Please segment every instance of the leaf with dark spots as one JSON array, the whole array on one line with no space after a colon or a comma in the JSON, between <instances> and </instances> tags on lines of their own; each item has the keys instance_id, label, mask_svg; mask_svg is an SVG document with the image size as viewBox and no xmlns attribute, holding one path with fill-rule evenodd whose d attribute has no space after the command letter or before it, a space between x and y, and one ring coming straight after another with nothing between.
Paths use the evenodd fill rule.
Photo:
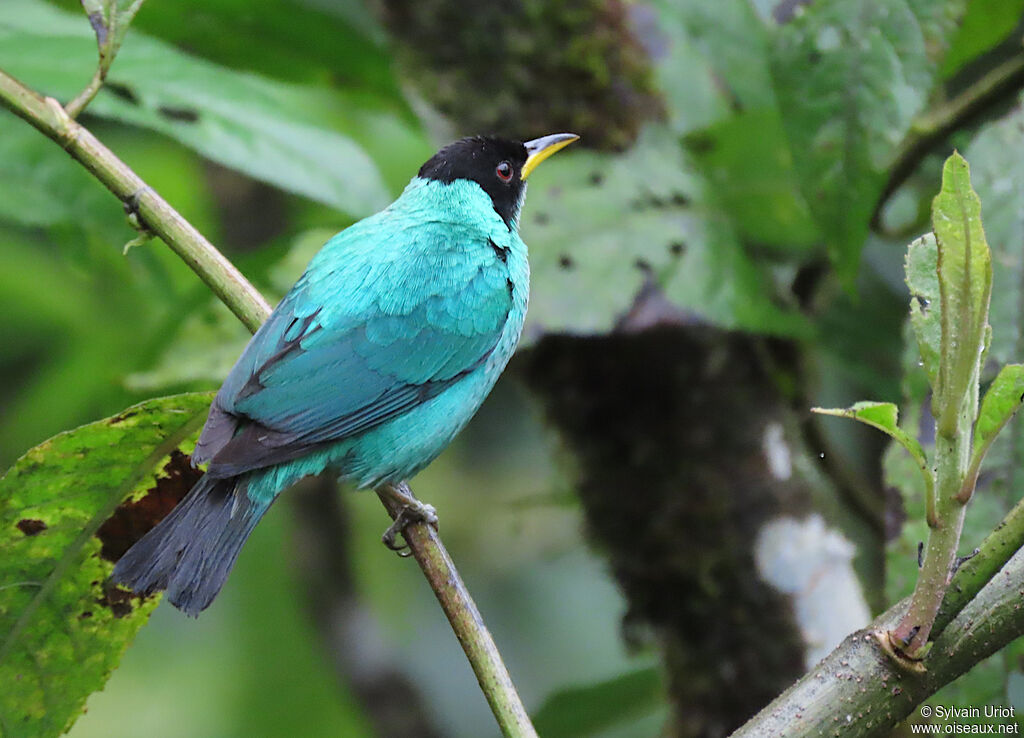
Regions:
<instances>
[{"instance_id":1,"label":"leaf with dark spots","mask_svg":"<svg viewBox=\"0 0 1024 738\"><path fill-rule=\"evenodd\" d=\"M188 492L203 473L191 466L189 457L178 450L174 450L155 486L149 489L146 495L136 500L128 500L119 505L112 515L101 525L96 534L102 544L99 555L106 560L115 564L130 547L164 518Z\"/></svg>"},{"instance_id":2,"label":"leaf with dark spots","mask_svg":"<svg viewBox=\"0 0 1024 738\"><path fill-rule=\"evenodd\" d=\"M111 418L108 422L112 425L121 423L130 418L136 415L136 411L132 410L127 410L122 413Z\"/></svg>"},{"instance_id":3,"label":"leaf with dark spots","mask_svg":"<svg viewBox=\"0 0 1024 738\"><path fill-rule=\"evenodd\" d=\"M47 529L47 525L42 520L29 518L26 518L21 520L16 524L19 530L26 536L34 536Z\"/></svg>"},{"instance_id":4,"label":"leaf with dark spots","mask_svg":"<svg viewBox=\"0 0 1024 738\"><path fill-rule=\"evenodd\" d=\"M181 122L193 123L198 121L200 117L198 111L189 108L165 106L159 106L157 110L160 115L170 120Z\"/></svg>"},{"instance_id":5,"label":"leaf with dark spots","mask_svg":"<svg viewBox=\"0 0 1024 738\"><path fill-rule=\"evenodd\" d=\"M109 609L115 618L123 618L129 615L133 612L134 608L131 602L132 597L136 597L141 600L145 598L138 597L130 591L114 585L110 585L104 588L104 593L97 601L98 604Z\"/></svg>"},{"instance_id":6,"label":"leaf with dark spots","mask_svg":"<svg viewBox=\"0 0 1024 738\"><path fill-rule=\"evenodd\" d=\"M668 246L670 253L674 256L680 256L684 252L685 248L685 244L681 242L673 242Z\"/></svg>"},{"instance_id":7,"label":"leaf with dark spots","mask_svg":"<svg viewBox=\"0 0 1024 738\"><path fill-rule=\"evenodd\" d=\"M207 412L213 393L196 393L146 401L117 415L58 435L27 452L0 480L0 583L0 643L0 725L19 724L18 735L59 735L71 726L89 694L101 688L140 627L145 623L159 597L131 600L129 593L108 586L116 551L125 549L144 530L146 519L159 520L195 478L181 447L188 451Z\"/></svg>"},{"instance_id":8,"label":"leaf with dark spots","mask_svg":"<svg viewBox=\"0 0 1024 738\"><path fill-rule=\"evenodd\" d=\"M342 92L338 86L288 83L212 63L140 33L132 32L130 43L120 50L111 73L119 84L129 87L139 99L127 99L104 88L88 106L90 115L166 135L210 160L284 190L339 208L353 216L367 216L385 207L409 175L396 172L389 185L369 152L377 152L383 139L425 155L431 145L395 88L395 98L366 110L361 101L366 90ZM78 13L70 13L46 2L1 0L0 5L0 54L5 72L58 99L70 100L80 92L87 71L95 69L95 35ZM53 207L70 208L66 202L47 202L46 208L24 195L19 196L29 204L19 207L38 219L53 219ZM392 85L390 71L365 58L372 73L371 85ZM159 108L172 111L187 110L199 116L191 122L168 118ZM118 7L138 8L139 0L117 0ZM126 27L121 14L110 35L118 35ZM0 192L0 210L15 208ZM384 60L383 52L366 45L374 59ZM269 56L259 66L280 71ZM361 80L366 72L361 65L359 71L345 70ZM290 18L286 3L276 11ZM88 0L99 8L110 0ZM258 142L258 155L254 155L253 142Z\"/></svg>"},{"instance_id":9,"label":"leaf with dark spots","mask_svg":"<svg viewBox=\"0 0 1024 738\"><path fill-rule=\"evenodd\" d=\"M803 318L772 302L773 285L767 273L742 248L736 234L694 176L675 132L662 127L651 127L632 150L620 155L596 155L581 151L561 159L555 158L537 183L531 183L522 238L529 244L534 285L524 336L524 345L546 333L598 334L612 332L644 284L645 272L633 267L638 258L649 264L667 299L682 309L720 325L776 333L793 333L802 328ZM538 203L550 218L545 225L537 224L531 213ZM595 171L604 175L602 188L582 186ZM673 254L667 246L678 241L688 245L680 254ZM682 206L692 201L697 207Z\"/></svg>"},{"instance_id":10,"label":"leaf with dark spots","mask_svg":"<svg viewBox=\"0 0 1024 738\"><path fill-rule=\"evenodd\" d=\"M692 153L696 155L703 155L711 152L716 148L717 143L715 138L703 132L699 132L688 135L684 139L684 143L687 149Z\"/></svg>"},{"instance_id":11,"label":"leaf with dark spots","mask_svg":"<svg viewBox=\"0 0 1024 738\"><path fill-rule=\"evenodd\" d=\"M140 104L138 97L130 86L108 80L103 89L111 93L121 100L136 106Z\"/></svg>"}]
</instances>

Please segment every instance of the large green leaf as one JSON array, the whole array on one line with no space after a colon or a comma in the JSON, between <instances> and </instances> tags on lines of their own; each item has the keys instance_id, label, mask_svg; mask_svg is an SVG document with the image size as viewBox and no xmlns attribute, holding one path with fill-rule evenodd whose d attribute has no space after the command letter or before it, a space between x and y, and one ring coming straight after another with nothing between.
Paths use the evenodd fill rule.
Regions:
<instances>
[{"instance_id":1,"label":"large green leaf","mask_svg":"<svg viewBox=\"0 0 1024 738\"><path fill-rule=\"evenodd\" d=\"M232 71L189 56L165 44L137 33L129 33L107 79L108 83L87 110L92 113L154 130L175 138L213 160L273 184L360 216L386 206L390 196L374 163L343 127L339 108L345 100L322 89L291 85ZM8 0L0 5L0 66L29 85L66 102L88 82L96 65L95 37L84 16L64 13L38 0ZM354 124L367 137L370 127L407 144L410 135L393 116L377 115L359 119Z\"/></svg>"},{"instance_id":2,"label":"large green leaf","mask_svg":"<svg viewBox=\"0 0 1024 738\"><path fill-rule=\"evenodd\" d=\"M397 82L390 72L384 33L375 20L368 6L355 0L262 0L256 13L248 0L177 0L172 3L150 1L133 23L133 29L163 40L216 63L290 81L314 84L335 75L337 80L397 96ZM71 10L78 4L77 0L57 0L59 4Z\"/></svg>"},{"instance_id":3,"label":"large green leaf","mask_svg":"<svg viewBox=\"0 0 1024 738\"><path fill-rule=\"evenodd\" d=\"M972 0L968 5L958 30L953 38L949 52L944 61L942 69L944 76L950 77L972 60L991 49L1005 39L1019 26L1024 8L1024 0Z\"/></svg>"},{"instance_id":4,"label":"large green leaf","mask_svg":"<svg viewBox=\"0 0 1024 738\"><path fill-rule=\"evenodd\" d=\"M768 26L758 17L748 0L721 0L712 4L702 0L656 0L652 4L658 15L660 39L665 51L655 56L656 69L674 131L687 132L732 116L738 110L776 108L768 62L771 37Z\"/></svg>"},{"instance_id":5,"label":"large green leaf","mask_svg":"<svg viewBox=\"0 0 1024 738\"><path fill-rule=\"evenodd\" d=\"M889 166L915 115L923 109L937 73L936 50L944 49L962 1L879 0L868 3L857 0L839 0L827 3L811 3L778 30L772 61L775 89L803 194L826 239L833 263L847 280L853 280L875 204L888 175Z\"/></svg>"},{"instance_id":6,"label":"large green leaf","mask_svg":"<svg viewBox=\"0 0 1024 738\"><path fill-rule=\"evenodd\" d=\"M792 334L806 328L801 317L776 303L771 275L745 252L731 225L704 193L702 182L690 173L677 140L664 127L646 129L639 142L623 155L600 155L580 151L553 161L532 179L523 215L522 234L529 246L533 278L525 339L531 340L543 332L600 333L612 331L628 316L645 324L684 317L768 333ZM649 300L640 308L641 316L631 314L642 288Z\"/></svg>"},{"instance_id":7,"label":"large green leaf","mask_svg":"<svg viewBox=\"0 0 1024 738\"><path fill-rule=\"evenodd\" d=\"M762 247L769 246L782 253L804 253L820 242L820 233L801 194L779 112L773 107L764 107L740 112L709 127L690 134L686 139L687 147L695 164L708 180L708 192L722 208L745 241Z\"/></svg>"},{"instance_id":8,"label":"large green leaf","mask_svg":"<svg viewBox=\"0 0 1024 738\"><path fill-rule=\"evenodd\" d=\"M801 251L821 241L797 182L770 73L771 30L747 0L730 0L710 4L702 0L655 1L665 51L654 58L672 129L685 135L694 164L709 181L709 193L729 216L739 236L749 243Z\"/></svg>"},{"instance_id":9,"label":"large green leaf","mask_svg":"<svg viewBox=\"0 0 1024 738\"><path fill-rule=\"evenodd\" d=\"M116 416L60 434L29 451L0 480L0 680L0 732L7 738L57 735L70 727L90 693L102 687L126 647L156 604L156 598L141 599L107 583L114 561L188 490L194 473L177 449L195 437L212 395L200 393L156 399L131 407Z\"/></svg>"}]
</instances>

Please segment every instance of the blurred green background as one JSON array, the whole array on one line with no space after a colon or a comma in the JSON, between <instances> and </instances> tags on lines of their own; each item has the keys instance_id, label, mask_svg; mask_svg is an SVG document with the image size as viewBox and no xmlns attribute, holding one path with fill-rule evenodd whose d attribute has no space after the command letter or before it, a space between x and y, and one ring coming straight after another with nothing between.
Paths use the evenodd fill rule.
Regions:
<instances>
[{"instance_id":1,"label":"blurred green background","mask_svg":"<svg viewBox=\"0 0 1024 738\"><path fill-rule=\"evenodd\" d=\"M877 612L913 587L913 551L922 535L913 466L862 430L809 418L806 408L871 399L899 401L926 444L925 389L903 335L905 244L925 229L941 162L955 145L970 159L996 261L993 361L1020 360L1024 222L1022 0L825 0L801 2L666 0L524 0L500 5L451 0L410 3L389 0L147 0L102 90L80 120L213 242L273 301L282 295L326 237L388 203L438 146L456 136L493 131L525 138L565 129L582 134L581 146L548 162L532 180L521 227L534 264L531 309L522 349L475 421L413 487L439 510L444 537L545 736L724 735L800 673L809 654L832 645L793 613L807 583L787 589L752 548L763 523L778 515L815 523L824 570L851 583L842 593L853 613ZM494 736L498 732L454 637L415 565L384 550L378 538L388 522L373 494L344 493L325 547L304 506L323 510L325 492L307 484L259 525L221 597L197 622L161 605L70 736ZM55 145L7 112L0 123L0 461L5 467L45 438L152 396L216 388L246 341L246 330L158 240L121 252L134 234L118 202ZM5 0L0 5L0 69L65 102L87 83L95 67L96 39L74 0ZM997 656L936 698L945 703L1024 705L1024 673L1015 648ZM998 451L964 542L972 548L1015 499L1016 440ZM770 438L787 444L793 479L772 472ZM771 678L745 701L734 694L760 662ZM405 703L411 715L403 732L380 716ZM767 611L779 615L775 626L756 622ZM370 689L383 674L393 691Z\"/></svg>"}]
</instances>

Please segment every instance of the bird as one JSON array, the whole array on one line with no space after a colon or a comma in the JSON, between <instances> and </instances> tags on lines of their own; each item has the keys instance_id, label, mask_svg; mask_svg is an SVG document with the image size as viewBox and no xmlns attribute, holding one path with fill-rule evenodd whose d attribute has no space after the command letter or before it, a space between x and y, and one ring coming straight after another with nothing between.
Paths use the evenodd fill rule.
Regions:
<instances>
[{"instance_id":1,"label":"bird","mask_svg":"<svg viewBox=\"0 0 1024 738\"><path fill-rule=\"evenodd\" d=\"M402 484L433 461L479 409L513 354L521 334L529 297L528 249L518 233L528 177L541 162L580 137L562 132L523 142L495 136L476 136L453 141L428 160L391 205L343 230L327 241L248 343L216 395L192 455L193 466L207 465L205 473L165 518L138 540L116 563L110 579L143 596L162 590L173 605L193 618L210 605L223 586L247 538L278 496L303 477L329 472L361 489ZM431 507L412 505L405 509L434 523ZM398 527L409 521L399 515Z\"/></svg>"}]
</instances>

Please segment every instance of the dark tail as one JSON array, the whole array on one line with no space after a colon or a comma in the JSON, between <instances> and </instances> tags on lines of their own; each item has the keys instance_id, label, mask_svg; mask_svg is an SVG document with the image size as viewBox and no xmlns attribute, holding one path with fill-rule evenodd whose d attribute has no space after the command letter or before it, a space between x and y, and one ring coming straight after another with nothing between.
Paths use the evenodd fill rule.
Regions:
<instances>
[{"instance_id":1,"label":"dark tail","mask_svg":"<svg viewBox=\"0 0 1024 738\"><path fill-rule=\"evenodd\" d=\"M269 506L252 502L236 478L218 479L206 475L198 481L183 500L156 526L135 543L115 565L111 579L144 596L158 590L166 590L166 596L174 606L193 617L210 605L222 587L246 540Z\"/></svg>"}]
</instances>

